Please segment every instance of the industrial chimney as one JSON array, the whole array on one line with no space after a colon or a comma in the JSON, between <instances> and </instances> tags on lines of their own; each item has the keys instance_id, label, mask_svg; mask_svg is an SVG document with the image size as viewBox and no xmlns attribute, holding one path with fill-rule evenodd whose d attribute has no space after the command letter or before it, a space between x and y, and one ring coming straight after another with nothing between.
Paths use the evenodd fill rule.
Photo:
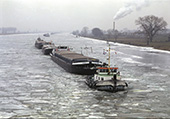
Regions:
<instances>
[{"instance_id":1,"label":"industrial chimney","mask_svg":"<svg viewBox=\"0 0 170 119\"><path fill-rule=\"evenodd\" d=\"M113 21L113 31L115 31L115 21Z\"/></svg>"}]
</instances>

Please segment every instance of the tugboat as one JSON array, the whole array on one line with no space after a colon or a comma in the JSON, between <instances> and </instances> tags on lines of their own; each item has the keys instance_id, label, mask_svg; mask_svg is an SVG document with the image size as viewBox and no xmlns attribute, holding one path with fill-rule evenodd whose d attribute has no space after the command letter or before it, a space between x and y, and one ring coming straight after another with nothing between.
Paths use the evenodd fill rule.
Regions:
<instances>
[{"instance_id":1,"label":"tugboat","mask_svg":"<svg viewBox=\"0 0 170 119\"><path fill-rule=\"evenodd\" d=\"M118 67L110 67L110 44L109 47L109 58L108 63L109 61L108 65L106 64L100 67L97 67L97 73L92 76L87 77L86 81L84 82L91 88L93 88L98 90L103 91L113 92L122 91L126 89L127 89L128 85L125 81L121 80L120 73L118 70Z\"/></svg>"},{"instance_id":2,"label":"tugboat","mask_svg":"<svg viewBox=\"0 0 170 119\"><path fill-rule=\"evenodd\" d=\"M50 44L51 44L51 42L47 42L43 40L39 37L39 39L38 37L35 43L35 47L39 49L42 49L43 45Z\"/></svg>"}]
</instances>

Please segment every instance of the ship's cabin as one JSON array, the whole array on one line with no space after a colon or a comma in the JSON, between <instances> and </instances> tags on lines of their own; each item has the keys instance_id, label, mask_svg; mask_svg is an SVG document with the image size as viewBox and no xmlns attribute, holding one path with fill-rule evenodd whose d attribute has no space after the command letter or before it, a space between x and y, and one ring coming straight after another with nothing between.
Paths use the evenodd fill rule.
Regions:
<instances>
[{"instance_id":1,"label":"ship's cabin","mask_svg":"<svg viewBox=\"0 0 170 119\"><path fill-rule=\"evenodd\" d=\"M50 43L52 44L47 44L43 45L42 49L54 49L55 47L54 43Z\"/></svg>"},{"instance_id":2,"label":"ship's cabin","mask_svg":"<svg viewBox=\"0 0 170 119\"><path fill-rule=\"evenodd\" d=\"M116 73L118 69L118 67L98 67L97 69L97 73L100 74L100 73L105 74L105 73L110 74Z\"/></svg>"},{"instance_id":3,"label":"ship's cabin","mask_svg":"<svg viewBox=\"0 0 170 119\"><path fill-rule=\"evenodd\" d=\"M58 46L58 47L53 49L52 53L55 54L56 51L70 51L70 48L67 46Z\"/></svg>"},{"instance_id":4,"label":"ship's cabin","mask_svg":"<svg viewBox=\"0 0 170 119\"><path fill-rule=\"evenodd\" d=\"M116 75L116 79L120 79L120 72L118 71L118 67L109 67L111 68L107 67L98 67L97 70L97 74L94 75L94 80L101 81L107 80L111 80L112 79L114 75Z\"/></svg>"}]
</instances>

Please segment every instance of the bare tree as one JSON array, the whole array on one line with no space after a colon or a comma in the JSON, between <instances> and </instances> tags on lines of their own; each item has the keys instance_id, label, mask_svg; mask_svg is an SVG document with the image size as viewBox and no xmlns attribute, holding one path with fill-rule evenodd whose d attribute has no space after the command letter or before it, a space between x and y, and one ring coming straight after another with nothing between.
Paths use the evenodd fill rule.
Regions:
<instances>
[{"instance_id":1,"label":"bare tree","mask_svg":"<svg viewBox=\"0 0 170 119\"><path fill-rule=\"evenodd\" d=\"M87 27L83 27L82 31L81 32L81 36L87 37L88 36L89 28Z\"/></svg>"},{"instance_id":2,"label":"bare tree","mask_svg":"<svg viewBox=\"0 0 170 119\"><path fill-rule=\"evenodd\" d=\"M97 28L93 28L92 31L92 35L93 33L94 37L101 39L103 38L103 33L101 29Z\"/></svg>"},{"instance_id":3,"label":"bare tree","mask_svg":"<svg viewBox=\"0 0 170 119\"><path fill-rule=\"evenodd\" d=\"M147 40L147 44L148 46L151 41L152 43L153 38L156 34L158 31L165 30L167 25L167 24L166 20L165 22L163 18L159 18L155 16L151 15L148 16L140 17L139 18L139 19L135 21L136 23L136 25L140 25L140 27L145 34L146 34Z\"/></svg>"},{"instance_id":4,"label":"bare tree","mask_svg":"<svg viewBox=\"0 0 170 119\"><path fill-rule=\"evenodd\" d=\"M80 30L75 30L77 31L73 31L72 34L78 36L80 34L79 31Z\"/></svg>"}]
</instances>

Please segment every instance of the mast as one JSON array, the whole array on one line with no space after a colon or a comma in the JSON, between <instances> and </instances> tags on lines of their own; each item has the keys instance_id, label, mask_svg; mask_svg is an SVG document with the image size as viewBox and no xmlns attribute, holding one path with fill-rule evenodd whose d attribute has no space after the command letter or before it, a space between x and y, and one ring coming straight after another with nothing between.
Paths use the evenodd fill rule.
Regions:
<instances>
[{"instance_id":1,"label":"mast","mask_svg":"<svg viewBox=\"0 0 170 119\"><path fill-rule=\"evenodd\" d=\"M110 74L110 43L109 46L109 52L108 65L108 70Z\"/></svg>"}]
</instances>

